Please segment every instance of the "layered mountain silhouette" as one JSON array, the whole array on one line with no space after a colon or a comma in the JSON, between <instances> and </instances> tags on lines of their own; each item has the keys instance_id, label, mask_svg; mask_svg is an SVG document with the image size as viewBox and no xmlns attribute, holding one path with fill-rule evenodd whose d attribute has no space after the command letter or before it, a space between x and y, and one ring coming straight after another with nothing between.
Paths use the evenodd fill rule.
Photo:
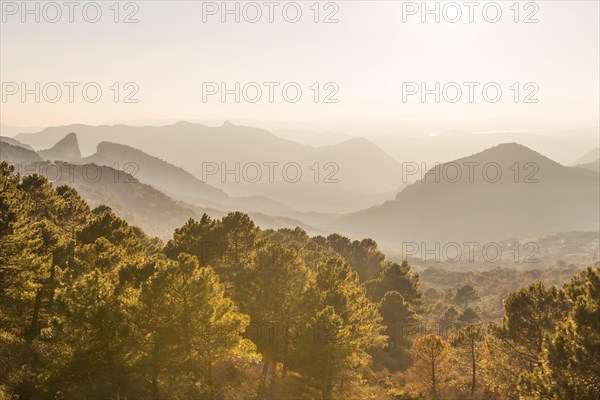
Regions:
<instances>
[{"instance_id":1,"label":"layered mountain silhouette","mask_svg":"<svg viewBox=\"0 0 600 400\"><path fill-rule=\"evenodd\" d=\"M221 190L213 187L201 181L183 169L156 157L150 156L142 151L129 146L107 142L101 142L97 147L96 153L81 160L85 162L92 162L100 165L113 166L127 170L143 182L150 184L156 188L177 199L195 202L222 201L229 197Z\"/></svg>"},{"instance_id":2,"label":"layered mountain silhouette","mask_svg":"<svg viewBox=\"0 0 600 400\"><path fill-rule=\"evenodd\" d=\"M450 242L501 240L513 237L524 237L564 231L583 230L597 230L599 223L599 174L580 168L563 166L519 144L510 143L493 147L477 154L448 163L438 165L427 172L423 179L411 184L399 193L393 201L341 217L328 225L332 228L347 234L369 236L392 245L400 245L405 241L430 243L438 241L442 244ZM469 176L470 165L474 172ZM459 169L462 175L458 178Z\"/></svg>"},{"instance_id":3,"label":"layered mountain silhouette","mask_svg":"<svg viewBox=\"0 0 600 400\"><path fill-rule=\"evenodd\" d=\"M77 132L83 154L92 154L100 142L112 142L131 146L182 168L207 184L221 188L232 197L264 196L301 211L338 212L349 212L392 198L400 184L400 165L377 146L365 139L351 139L335 145L319 147L308 146L277 137L266 130L234 125L228 122L216 128L194 123L180 122L172 125L136 127L124 125L100 126L76 125L48 128L33 134L19 134L15 138L39 149L48 147L63 137L66 132Z\"/></svg>"},{"instance_id":4,"label":"layered mountain silhouette","mask_svg":"<svg viewBox=\"0 0 600 400\"><path fill-rule=\"evenodd\" d=\"M246 211L265 227L300 226L311 232L337 232L356 237L370 236L387 246L399 246L406 241L431 243L500 241L516 237L534 237L561 232L599 230L600 174L584 166L566 167L520 144L505 143L457 160L437 165L420 179L404 188L398 184L402 179L398 164L365 139L353 139L331 146L311 147L280 139L261 129L235 126L229 123L213 129L200 124L180 123L166 127L130 127L123 125L107 127L81 127L85 133L79 143L93 143L98 137L117 136L124 141L138 142L141 149L124 144L101 141L92 155L78 160L81 168L98 165L111 178L91 185L86 182L72 183L91 204L104 203L114 208L119 215L159 236L166 235L188 218L204 212L216 217L233 210ZM198 178L198 166L205 160L226 160L220 162L284 161L283 155L299 161L314 160L322 164L326 160L339 160L340 178L343 166L354 173L351 185L316 185L305 181L292 184L254 183L222 184L217 177L215 186ZM47 151L40 152L46 160L58 156L77 158L78 153L77 136L69 135ZM39 162L35 152L3 142L3 158L19 162ZM58 128L48 128L41 133L22 136L35 146L45 145L46 135L54 136ZM341 205L367 203L378 205L348 214ZM373 191L385 187L380 180L388 180L387 200ZM293 204L303 204L303 209L298 211L282 202L281 198L291 199ZM132 182L114 182L114 176L127 175ZM249 186L259 195L243 196ZM150 155L144 148L155 149L161 156ZM357 192L361 194L360 202L351 203ZM313 206L316 200L331 206ZM190 174L185 165L197 172ZM336 206L335 212L324 212Z\"/></svg>"},{"instance_id":5,"label":"layered mountain silhouette","mask_svg":"<svg viewBox=\"0 0 600 400\"><path fill-rule=\"evenodd\" d=\"M38 153L3 141L0 145L0 161L5 161L15 166L22 175L37 173L46 177L56 186L67 185L74 187L82 197L93 207L104 204L112 208L115 213L133 225L139 226L148 234L166 239L170 238L174 230L190 218L199 218L204 212L215 218L221 218L229 211L237 209L246 211L259 226L272 229L301 227L309 232L322 233L319 229L291 217L269 215L258 210L265 208L273 212L284 206L265 198L243 198L231 199L225 193L198 180L184 170L128 146L106 143L100 145L97 153L90 157L77 159L79 152L76 134L70 134L50 149ZM180 196L171 196L148 183L155 183ZM72 157L71 163L54 159L59 157ZM180 200L186 196L195 201L190 203ZM186 187L188 195L182 195Z\"/></svg>"},{"instance_id":6,"label":"layered mountain silhouette","mask_svg":"<svg viewBox=\"0 0 600 400\"><path fill-rule=\"evenodd\" d=\"M142 182L149 184L160 190L177 200L184 201L196 206L213 208L224 211L242 210L269 213L282 213L287 214L293 212L291 208L263 196L245 197L230 197L222 190L207 184L183 169L130 146L115 143L103 142L98 145L96 153L88 157L83 158L81 162L91 162L101 165L117 167L132 173Z\"/></svg>"}]
</instances>

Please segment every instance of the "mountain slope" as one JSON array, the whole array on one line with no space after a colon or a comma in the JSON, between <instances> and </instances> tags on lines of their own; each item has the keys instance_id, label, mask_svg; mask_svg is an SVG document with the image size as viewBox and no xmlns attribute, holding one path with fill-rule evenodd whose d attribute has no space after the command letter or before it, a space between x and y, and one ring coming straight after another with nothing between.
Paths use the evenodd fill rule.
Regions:
<instances>
[{"instance_id":1,"label":"mountain slope","mask_svg":"<svg viewBox=\"0 0 600 400\"><path fill-rule=\"evenodd\" d=\"M575 230L598 229L600 203L598 174L579 168L565 167L521 145L511 143L497 146L465 158L436 166L425 175L424 179L410 185L398 194L394 200L374 207L344 216L331 223L329 227L348 234L367 235L390 244L399 246L405 241L434 243L497 240ZM501 178L496 178L496 170L502 171ZM462 173L461 179L456 179L459 168ZM474 173L469 174L470 165ZM488 170L484 176L484 165Z\"/></svg>"}]
</instances>

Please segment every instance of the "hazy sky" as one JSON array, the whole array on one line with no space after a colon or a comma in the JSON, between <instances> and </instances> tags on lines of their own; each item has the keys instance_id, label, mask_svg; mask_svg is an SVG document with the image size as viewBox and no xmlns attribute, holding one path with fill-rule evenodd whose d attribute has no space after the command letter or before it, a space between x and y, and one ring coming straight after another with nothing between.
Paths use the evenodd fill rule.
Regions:
<instances>
[{"instance_id":1,"label":"hazy sky","mask_svg":"<svg viewBox=\"0 0 600 400\"><path fill-rule=\"evenodd\" d=\"M412 11L408 2L374 1L320 2L319 24L314 22L313 2L298 2L303 13L298 23L285 22L282 8L287 2L280 2L273 12L275 23L268 23L268 7L257 1L263 15L257 24L245 20L240 2L241 21L237 24L231 14L223 24L219 11L203 22L203 11L222 4L196 1L145 1L120 7L119 20L135 10L136 23L114 23L113 1L101 2L102 16L97 24L84 21L81 2L74 12L75 23L68 23L68 8L61 6L62 18L56 23L46 22L57 14L49 7L38 24L30 14L24 24L21 20L20 2L2 2L1 36L2 124L25 126L46 126L81 122L93 124L116 121L252 119L274 121L300 121L335 129L334 121L400 121L415 125L448 122L448 127L470 126L474 129L560 129L599 126L599 2L545 1L519 5L519 23L514 22L513 2L498 2L503 13L497 24L484 20L482 1L474 11L471 24L465 2L457 2L463 14L458 23L443 20L444 1L440 3L441 21L437 24L431 14L423 24L420 14L403 16L403 10ZM428 88L454 81L461 85L462 97L457 103L435 102L432 94L422 103L419 94L402 101L403 82L425 82ZM238 104L230 94L224 104L218 94L203 101L203 82L225 82L228 88L256 81L261 86L262 98L254 104L242 99ZM9 82L25 83L29 89L55 81L61 86L62 98L54 103L28 95L24 104L19 94L6 95L16 88ZM281 88L287 82L297 82L303 93L297 104L284 101ZM103 93L98 103L87 102L82 95L83 84L96 81ZM484 100L481 86L492 81L502 89L502 97L496 104ZM138 85L137 103L123 103L123 96L133 89L121 87L128 81ZM338 85L337 103L323 103L321 99ZM280 82L274 89L274 103L268 101L268 88L263 82ZM76 82L73 104L68 101L68 88L62 82ZM537 103L523 103L523 98L537 89ZM472 103L465 82L477 82ZM119 103L114 103L114 81L121 84ZM333 11L339 23L322 23L323 18ZM320 102L313 101L315 82L320 82ZM519 82L520 102L513 101L515 82ZM446 18L455 18L455 9L446 5ZM286 18L294 19L294 6L287 6ZM495 8L488 5L486 17L495 18ZM246 18L254 18L256 8L246 8ZM522 22L531 13L538 23ZM53 98L55 89L50 84L46 97ZM86 15L93 20L96 11L92 6ZM449 98L456 94L449 85Z\"/></svg>"}]
</instances>

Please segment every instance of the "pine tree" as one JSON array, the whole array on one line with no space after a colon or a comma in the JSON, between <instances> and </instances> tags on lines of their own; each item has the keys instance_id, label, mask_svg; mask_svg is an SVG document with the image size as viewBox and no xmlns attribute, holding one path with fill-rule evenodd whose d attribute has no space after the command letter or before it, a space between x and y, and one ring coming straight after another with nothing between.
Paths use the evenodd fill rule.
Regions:
<instances>
[{"instance_id":1,"label":"pine tree","mask_svg":"<svg viewBox=\"0 0 600 400\"><path fill-rule=\"evenodd\" d=\"M408 342L406 334L411 331L413 326L418 320L414 311L409 303L405 301L404 297L399 293L395 291L389 291L384 296L379 305L379 312L383 318L383 322L386 327L386 333L389 338L389 342L392 348L396 349Z\"/></svg>"},{"instance_id":2,"label":"pine tree","mask_svg":"<svg viewBox=\"0 0 600 400\"><path fill-rule=\"evenodd\" d=\"M485 380L489 388L503 398L515 399L519 397L518 387L519 375L530 372L542 363L541 356L543 342L546 334L554 331L557 325L565 318L568 307L564 292L555 287L547 288L539 282L510 294L505 301L505 314L501 324L494 323L490 324L488 334L486 338L486 349L487 355L484 361Z\"/></svg>"},{"instance_id":3,"label":"pine tree","mask_svg":"<svg viewBox=\"0 0 600 400\"><path fill-rule=\"evenodd\" d=\"M353 271L347 263L339 258L329 258L318 264L316 278L317 300L316 311L309 326L315 339L308 342L306 353L309 361L306 366L305 374L315 380L322 393L322 399L332 399L334 379L340 379L351 383L361 378L361 370L367 367L370 361L369 350L383 348L387 338L383 334L384 328L381 317L375 304L367 298L365 291L361 285L357 273Z\"/></svg>"},{"instance_id":4,"label":"pine tree","mask_svg":"<svg viewBox=\"0 0 600 400\"><path fill-rule=\"evenodd\" d=\"M475 324L470 324L460 329L450 336L448 340L452 350L452 355L457 364L459 369L468 371L470 376L470 395L473 399L477 388L480 363L483 356L483 347L485 334L485 330L479 325Z\"/></svg>"},{"instance_id":5,"label":"pine tree","mask_svg":"<svg viewBox=\"0 0 600 400\"><path fill-rule=\"evenodd\" d=\"M413 344L411 351L414 361L414 365L411 369L412 374L415 378L414 384L429 396L428 398L432 400L437 400L441 398L441 383L444 382L447 376L448 346L446 342L439 336L434 334L427 334L416 339Z\"/></svg>"},{"instance_id":6,"label":"pine tree","mask_svg":"<svg viewBox=\"0 0 600 400\"><path fill-rule=\"evenodd\" d=\"M412 272L410 266L407 261L403 261L402 264L388 262L384 263L378 277L365 283L370 297L379 303L387 291L395 291L401 294L413 307L416 313L424 312L424 304L423 295L419 287L419 278L418 274Z\"/></svg>"},{"instance_id":7,"label":"pine tree","mask_svg":"<svg viewBox=\"0 0 600 400\"><path fill-rule=\"evenodd\" d=\"M457 304L464 304L465 311L469 306L469 302L475 301L479 299L479 296L476 290L470 285L465 285L458 288L454 297L454 302Z\"/></svg>"},{"instance_id":8,"label":"pine tree","mask_svg":"<svg viewBox=\"0 0 600 400\"><path fill-rule=\"evenodd\" d=\"M600 397L600 269L589 268L577 276L565 288L571 305L566 321L558 326L557 330L546 335L541 356L541 363L530 373L523 376L520 385L523 398L532 399L537 398L542 399L563 400L596 399Z\"/></svg>"},{"instance_id":9,"label":"pine tree","mask_svg":"<svg viewBox=\"0 0 600 400\"><path fill-rule=\"evenodd\" d=\"M479 316L477 314L471 307L467 307L458 319L458 321L464 324L470 324L474 323L479 320Z\"/></svg>"},{"instance_id":10,"label":"pine tree","mask_svg":"<svg viewBox=\"0 0 600 400\"><path fill-rule=\"evenodd\" d=\"M200 267L196 257L181 253L176 262L160 263L155 273L142 288L140 295L140 317L136 323L145 343L141 363L145 365L144 373L152 384L152 398L197 398L216 399L218 393L228 387L227 382L218 378L218 371L224 364L238 361L240 368L253 357L253 344L241 336L249 323L249 317L240 313L232 300L226 297L225 290L218 277L210 267ZM143 318L144 314L153 317L146 322Z\"/></svg>"},{"instance_id":11,"label":"pine tree","mask_svg":"<svg viewBox=\"0 0 600 400\"><path fill-rule=\"evenodd\" d=\"M311 297L309 293L310 274L297 252L282 244L270 244L258 250L257 258L252 269L248 269L238 282L237 291L242 309L250 314L254 332L251 333L264 362L261 380L261 394L268 393L276 397L285 392L285 380L290 364L294 363L293 356L296 344L293 340L294 330L306 323ZM281 377L277 376L277 364L281 364ZM270 370L269 384L267 389L267 378Z\"/></svg>"}]
</instances>

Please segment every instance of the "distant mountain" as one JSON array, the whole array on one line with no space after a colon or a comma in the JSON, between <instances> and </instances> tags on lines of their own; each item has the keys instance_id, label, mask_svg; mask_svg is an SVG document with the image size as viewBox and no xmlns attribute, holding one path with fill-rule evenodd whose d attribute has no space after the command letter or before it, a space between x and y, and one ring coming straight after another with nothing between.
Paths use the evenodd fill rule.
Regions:
<instances>
[{"instance_id":1,"label":"distant mountain","mask_svg":"<svg viewBox=\"0 0 600 400\"><path fill-rule=\"evenodd\" d=\"M55 144L55 145L48 149L39 151L40 156L49 161L65 161L72 162L81 160L81 154L76 133L71 132Z\"/></svg>"},{"instance_id":2,"label":"distant mountain","mask_svg":"<svg viewBox=\"0 0 600 400\"><path fill-rule=\"evenodd\" d=\"M565 167L519 144L511 143L500 145L462 159L439 165L427 172L423 179L411 184L399 193L395 199L380 205L341 217L328 224L329 228L351 235L366 236L400 247L405 241L430 243L439 242L441 246L449 242L482 241L494 241L517 237L537 236L563 231L586 230L598 230L600 202L598 174L581 168ZM501 172L501 177L496 178L497 171ZM456 180L458 170L462 175ZM482 172L487 165L487 174ZM473 173L469 174L469 168L473 168Z\"/></svg>"},{"instance_id":3,"label":"distant mountain","mask_svg":"<svg viewBox=\"0 0 600 400\"><path fill-rule=\"evenodd\" d=\"M33 147L29 145L20 142L12 138L4 136L0 136L0 143L7 143L12 145L17 146L30 150L34 151Z\"/></svg>"},{"instance_id":4,"label":"distant mountain","mask_svg":"<svg viewBox=\"0 0 600 400\"><path fill-rule=\"evenodd\" d=\"M43 160L36 152L17 145L10 144L7 140L6 143L2 137L3 141L0 144L0 162L5 161L10 164L17 166L18 165L23 166L35 162Z\"/></svg>"},{"instance_id":5,"label":"distant mountain","mask_svg":"<svg viewBox=\"0 0 600 400\"><path fill-rule=\"evenodd\" d=\"M572 165L577 165L593 163L599 160L600 158L600 148L595 148L574 162Z\"/></svg>"},{"instance_id":6,"label":"distant mountain","mask_svg":"<svg viewBox=\"0 0 600 400\"><path fill-rule=\"evenodd\" d=\"M277 137L265 130L226 123L218 127L213 127L185 122L180 122L172 125L136 127L124 125L100 126L75 125L48 128L34 134L18 134L16 138L37 148L45 148L63 137L66 132L77 132L83 154L92 154L98 144L105 141L129 145L160 158L171 164L181 167L209 185L219 187L234 197L264 196L302 211L335 212L346 212L353 211L390 198L390 192L394 192L401 183L400 165L377 146L365 139L351 139L334 145L319 147L308 146Z\"/></svg>"},{"instance_id":7,"label":"distant mountain","mask_svg":"<svg viewBox=\"0 0 600 400\"><path fill-rule=\"evenodd\" d=\"M225 201L228 196L221 190L208 185L181 168L171 164L161 159L147 154L142 151L129 146L106 142L102 142L98 145L96 153L81 160L86 163L91 162L101 165L112 166L130 173L143 182L148 183L172 197L180 200L204 204Z\"/></svg>"}]
</instances>

